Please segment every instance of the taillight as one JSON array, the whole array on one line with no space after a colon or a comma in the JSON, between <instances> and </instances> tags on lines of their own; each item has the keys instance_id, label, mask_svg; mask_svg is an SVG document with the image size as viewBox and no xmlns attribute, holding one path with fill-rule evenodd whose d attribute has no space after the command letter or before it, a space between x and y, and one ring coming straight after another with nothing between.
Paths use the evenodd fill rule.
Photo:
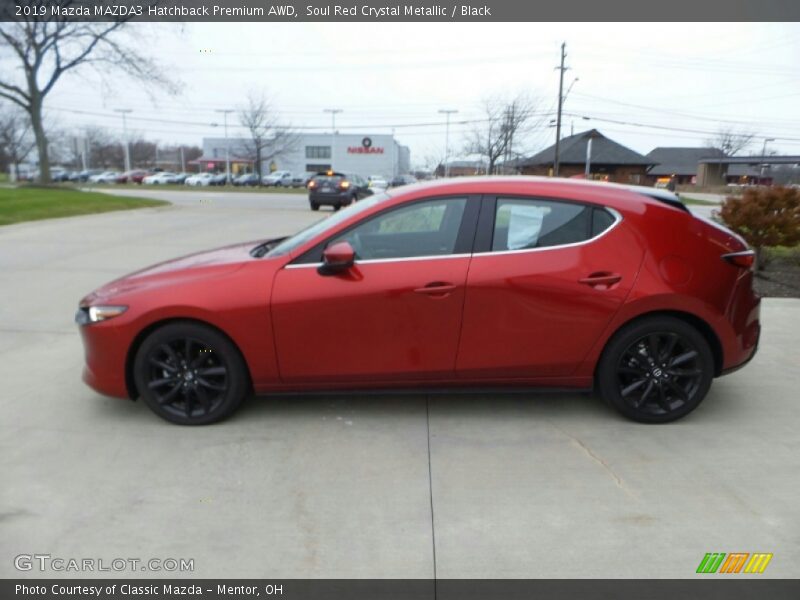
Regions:
<instances>
[{"instance_id":1,"label":"taillight","mask_svg":"<svg viewBox=\"0 0 800 600\"><path fill-rule=\"evenodd\" d=\"M345 190L349 188L350 186L350 182L348 181L341 181L339 185L340 189Z\"/></svg>"},{"instance_id":2,"label":"taillight","mask_svg":"<svg viewBox=\"0 0 800 600\"><path fill-rule=\"evenodd\" d=\"M749 269L753 268L755 261L755 252L752 250L743 251L722 255L722 258L731 264L740 268Z\"/></svg>"}]
</instances>

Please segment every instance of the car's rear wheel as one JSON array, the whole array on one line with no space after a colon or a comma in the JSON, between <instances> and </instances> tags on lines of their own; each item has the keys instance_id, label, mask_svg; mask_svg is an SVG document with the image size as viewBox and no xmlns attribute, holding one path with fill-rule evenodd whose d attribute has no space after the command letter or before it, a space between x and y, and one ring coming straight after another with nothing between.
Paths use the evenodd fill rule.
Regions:
<instances>
[{"instance_id":1,"label":"car's rear wheel","mask_svg":"<svg viewBox=\"0 0 800 600\"><path fill-rule=\"evenodd\" d=\"M319 204L314 202L310 202L310 207L312 211L318 211L320 207L320 205Z\"/></svg>"},{"instance_id":2,"label":"car's rear wheel","mask_svg":"<svg viewBox=\"0 0 800 600\"><path fill-rule=\"evenodd\" d=\"M242 402L249 390L248 373L243 359L234 344L223 335L211 328L197 323L178 322L165 325L151 333L143 342L136 355L134 365L134 380L141 397L156 414L170 422L187 425L199 425L213 423L230 415Z\"/></svg>"},{"instance_id":3,"label":"car's rear wheel","mask_svg":"<svg viewBox=\"0 0 800 600\"><path fill-rule=\"evenodd\" d=\"M338 211L342 208L342 204L334 204L333 207L334 211Z\"/></svg>"},{"instance_id":4,"label":"car's rear wheel","mask_svg":"<svg viewBox=\"0 0 800 600\"><path fill-rule=\"evenodd\" d=\"M637 321L619 331L608 344L598 365L597 380L600 393L604 399L626 417L643 423L665 423L681 418L696 408L707 394L714 376L714 361L708 342L698 330L680 319L665 316L648 318Z\"/></svg>"}]
</instances>

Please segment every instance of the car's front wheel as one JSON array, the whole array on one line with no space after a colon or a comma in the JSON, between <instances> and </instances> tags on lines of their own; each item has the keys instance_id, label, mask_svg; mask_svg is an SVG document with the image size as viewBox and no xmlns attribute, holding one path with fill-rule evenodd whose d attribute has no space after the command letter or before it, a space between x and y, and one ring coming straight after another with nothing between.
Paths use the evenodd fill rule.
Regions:
<instances>
[{"instance_id":1,"label":"car's front wheel","mask_svg":"<svg viewBox=\"0 0 800 600\"><path fill-rule=\"evenodd\" d=\"M150 334L139 347L134 363L134 381L141 397L158 416L174 423L188 425L210 424L229 416L241 403L249 391L248 371L239 351L230 340L216 330L198 323L176 322L161 327Z\"/></svg>"},{"instance_id":2,"label":"car's front wheel","mask_svg":"<svg viewBox=\"0 0 800 600\"><path fill-rule=\"evenodd\" d=\"M643 423L665 423L681 418L696 408L707 394L714 376L714 360L709 344L700 332L688 323L674 317L658 316L637 320L616 333L605 349L598 366L597 381L599 392L604 399L626 417Z\"/></svg>"}]
</instances>

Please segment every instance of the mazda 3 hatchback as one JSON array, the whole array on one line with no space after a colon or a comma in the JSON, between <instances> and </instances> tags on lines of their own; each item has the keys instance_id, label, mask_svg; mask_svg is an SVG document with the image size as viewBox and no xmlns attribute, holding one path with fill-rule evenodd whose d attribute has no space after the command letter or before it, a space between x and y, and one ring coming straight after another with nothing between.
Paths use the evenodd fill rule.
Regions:
<instances>
[{"instance_id":1,"label":"mazda 3 hatchback","mask_svg":"<svg viewBox=\"0 0 800 600\"><path fill-rule=\"evenodd\" d=\"M437 391L496 389L596 391L623 415L641 422L660 423L686 416L704 399L714 378L744 365L755 353L759 337L759 300L752 288L754 254L740 237L720 226L692 215L674 194L654 189L570 180L517 177L459 179L407 186L368 197L290 237L229 246L155 265L107 284L82 299L77 315L86 355L84 380L101 394L143 399L157 415L179 424L207 424L231 414L247 395L395 389Z\"/></svg>"}]
</instances>

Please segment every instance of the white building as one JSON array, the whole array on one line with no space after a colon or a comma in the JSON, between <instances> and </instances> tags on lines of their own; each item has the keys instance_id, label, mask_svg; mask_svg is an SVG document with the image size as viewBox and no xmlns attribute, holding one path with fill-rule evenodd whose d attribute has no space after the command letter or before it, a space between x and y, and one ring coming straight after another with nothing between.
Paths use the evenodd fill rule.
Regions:
<instances>
[{"instance_id":1,"label":"white building","mask_svg":"<svg viewBox=\"0 0 800 600\"><path fill-rule=\"evenodd\" d=\"M408 173L410 169L410 149L396 142L392 135L378 134L369 135L357 134L335 134L304 133L298 135L298 140L294 148L273 159L264 161L261 168L263 174L276 170L287 170L298 174L313 173L330 169L348 173L356 173L364 177L379 175L389 179L396 175ZM192 162L202 170L224 171L226 160L226 138L203 138L203 156ZM236 173L253 169L253 161L245 138L227 138L227 158L231 163L231 172Z\"/></svg>"}]
</instances>

